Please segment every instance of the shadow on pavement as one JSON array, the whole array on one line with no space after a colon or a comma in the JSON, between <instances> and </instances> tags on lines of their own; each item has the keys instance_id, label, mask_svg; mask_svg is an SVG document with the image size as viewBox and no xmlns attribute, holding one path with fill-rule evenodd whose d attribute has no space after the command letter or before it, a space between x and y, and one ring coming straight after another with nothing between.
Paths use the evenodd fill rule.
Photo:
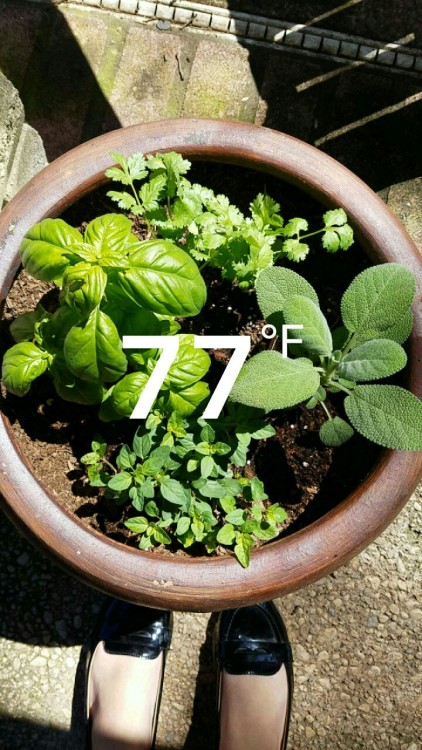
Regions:
<instances>
[{"instance_id":1,"label":"shadow on pavement","mask_svg":"<svg viewBox=\"0 0 422 750\"><path fill-rule=\"evenodd\" d=\"M94 28L88 33L89 45L84 53L78 43L77 34L89 19L86 15L72 19L72 29L54 0L46 0L45 4L28 3L23 0L1 0L0 5L0 27L2 31L2 43L0 47L0 68L18 89L25 109L26 121L36 129L42 137L49 161L82 142L103 133L103 122L107 122L107 128L111 130L121 126L103 91L106 87L107 70L103 70L103 82L101 87L95 74L108 63L111 42L105 30Z\"/></svg>"},{"instance_id":2,"label":"shadow on pavement","mask_svg":"<svg viewBox=\"0 0 422 750\"><path fill-rule=\"evenodd\" d=\"M264 125L297 137L315 146L344 164L377 191L420 175L422 166L419 132L422 111L421 76L412 75L385 67L375 67L359 61L343 62L298 53L293 50L275 53L244 41L240 37L239 42L248 49L250 66L261 100L258 122ZM279 3L279 17L306 25L301 30L312 29L305 23L326 11L326 17L317 25L361 36L371 34L373 39L394 42L404 38L407 44L413 45L421 29L415 3L407 0L399 6L386 0L361 4L334 2ZM239 11L240 2L228 0L228 7Z\"/></svg>"}]
</instances>

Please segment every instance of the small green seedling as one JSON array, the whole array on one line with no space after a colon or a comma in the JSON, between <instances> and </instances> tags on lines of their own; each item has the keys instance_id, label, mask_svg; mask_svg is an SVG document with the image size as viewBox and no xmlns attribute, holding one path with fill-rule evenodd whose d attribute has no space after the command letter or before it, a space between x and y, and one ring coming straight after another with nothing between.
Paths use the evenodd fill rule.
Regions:
<instances>
[{"instance_id":1,"label":"small green seedling","mask_svg":"<svg viewBox=\"0 0 422 750\"><path fill-rule=\"evenodd\" d=\"M144 426L137 429L131 446L123 445L114 465L106 459L106 444L98 440L92 443L92 451L81 458L86 467L91 486L104 487L107 495L119 505L131 505L138 515L131 515L124 524L138 536L140 549L147 550L160 544L181 546L187 548L196 543L201 544L209 554L214 552L218 545L231 548L242 565L248 567L251 547L256 540L266 541L278 537L280 524L286 519L286 512L276 503L270 505L262 483L258 477L246 478L243 471L251 441L271 437L275 432L272 426L267 424L251 409L231 405L226 414L213 425L201 419L196 421L185 419L175 410L166 422L160 414L152 413Z\"/></svg>"}]
</instances>

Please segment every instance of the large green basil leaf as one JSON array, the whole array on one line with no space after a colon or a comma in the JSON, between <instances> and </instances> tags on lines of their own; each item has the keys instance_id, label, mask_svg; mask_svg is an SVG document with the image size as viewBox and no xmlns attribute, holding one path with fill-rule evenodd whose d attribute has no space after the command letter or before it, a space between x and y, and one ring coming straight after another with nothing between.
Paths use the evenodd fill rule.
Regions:
<instances>
[{"instance_id":1,"label":"large green basil leaf","mask_svg":"<svg viewBox=\"0 0 422 750\"><path fill-rule=\"evenodd\" d=\"M194 339L193 335L179 335L179 347L177 356L170 368L164 383L173 391L178 391L185 388L201 379L208 371L211 361L209 355L205 350L194 347L193 343Z\"/></svg>"},{"instance_id":2,"label":"large green basil leaf","mask_svg":"<svg viewBox=\"0 0 422 750\"><path fill-rule=\"evenodd\" d=\"M149 379L149 375L142 372L135 372L127 375L118 382L113 389L110 396L110 405L116 413L122 417L130 417L138 401L142 391Z\"/></svg>"},{"instance_id":3,"label":"large green basil leaf","mask_svg":"<svg viewBox=\"0 0 422 750\"><path fill-rule=\"evenodd\" d=\"M84 319L101 303L107 283L107 275L99 265L93 265L84 262L80 262L73 266L68 267L65 272L63 278L63 284L62 297L70 307L78 311Z\"/></svg>"},{"instance_id":4,"label":"large green basil leaf","mask_svg":"<svg viewBox=\"0 0 422 750\"><path fill-rule=\"evenodd\" d=\"M47 368L50 355L31 342L22 342L11 347L4 355L2 367L2 379L5 386L8 391L18 396L23 396L28 392L33 381L42 374L44 373Z\"/></svg>"},{"instance_id":5,"label":"large green basil leaf","mask_svg":"<svg viewBox=\"0 0 422 750\"><path fill-rule=\"evenodd\" d=\"M77 311L69 307L65 304L61 304L54 314L44 321L40 323L38 331L43 347L47 350L52 353L62 352L65 339L68 333L73 326L80 322L80 317Z\"/></svg>"},{"instance_id":6,"label":"large green basil leaf","mask_svg":"<svg viewBox=\"0 0 422 750\"><path fill-rule=\"evenodd\" d=\"M61 219L44 219L27 232L20 248L22 263L24 267L30 275L37 279L45 281L52 281L60 278L70 261L68 256L73 247L82 241L81 233Z\"/></svg>"},{"instance_id":7,"label":"large green basil leaf","mask_svg":"<svg viewBox=\"0 0 422 750\"><path fill-rule=\"evenodd\" d=\"M122 310L122 314L120 316L116 309L112 310L111 316L113 320L119 319L116 323L118 329L121 336L133 336L146 335L161 336L161 325L159 320L155 314L148 310L142 309L133 305L131 309ZM127 350L129 352L134 350Z\"/></svg>"},{"instance_id":8,"label":"large green basil leaf","mask_svg":"<svg viewBox=\"0 0 422 750\"><path fill-rule=\"evenodd\" d=\"M104 392L104 388L100 382L92 382L76 378L68 369L64 361L58 356L53 363L52 371L53 381L57 394L64 400L80 404L92 405L101 403Z\"/></svg>"},{"instance_id":9,"label":"large green basil leaf","mask_svg":"<svg viewBox=\"0 0 422 750\"><path fill-rule=\"evenodd\" d=\"M34 338L35 330L35 326L40 317L41 310L38 307L36 310L19 315L15 320L13 320L10 326L10 333L15 341L18 343L26 341L30 341Z\"/></svg>"},{"instance_id":10,"label":"large green basil leaf","mask_svg":"<svg viewBox=\"0 0 422 750\"><path fill-rule=\"evenodd\" d=\"M110 213L99 217L90 222L86 228L84 236L84 242L95 249L95 254L99 262L103 265L120 265L121 260L125 255L131 242L135 242L136 238L131 234L132 226L132 222L125 216L121 214Z\"/></svg>"},{"instance_id":11,"label":"large green basil leaf","mask_svg":"<svg viewBox=\"0 0 422 750\"><path fill-rule=\"evenodd\" d=\"M116 277L118 282L127 295L135 304L163 315L189 316L198 314L205 303L206 297L206 287L195 261L183 250L167 240L158 239L134 244L127 260L127 267L117 271Z\"/></svg>"},{"instance_id":12,"label":"large green basil leaf","mask_svg":"<svg viewBox=\"0 0 422 750\"><path fill-rule=\"evenodd\" d=\"M90 315L86 323L71 328L64 341L64 355L66 363L72 374L83 380L107 382L114 382L125 374L127 367L127 361L122 349L122 343L116 327L110 318L97 308Z\"/></svg>"},{"instance_id":13,"label":"large green basil leaf","mask_svg":"<svg viewBox=\"0 0 422 750\"><path fill-rule=\"evenodd\" d=\"M203 401L209 397L210 393L209 387L207 383L203 381L199 381L181 390L177 391L169 390L162 400L162 405L168 414L176 410L181 416L186 417L190 416L198 407Z\"/></svg>"}]
</instances>

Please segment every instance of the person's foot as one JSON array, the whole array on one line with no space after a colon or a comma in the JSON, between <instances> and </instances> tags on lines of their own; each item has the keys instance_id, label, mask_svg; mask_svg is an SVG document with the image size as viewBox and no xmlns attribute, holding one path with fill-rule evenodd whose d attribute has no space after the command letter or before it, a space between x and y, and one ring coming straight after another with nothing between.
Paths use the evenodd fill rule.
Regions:
<instances>
[{"instance_id":1,"label":"person's foot","mask_svg":"<svg viewBox=\"0 0 422 750\"><path fill-rule=\"evenodd\" d=\"M92 656L90 660L87 681L87 708L89 719L90 735L88 746L94 750L151 750L154 741L164 668L164 651L168 648L171 637L171 613L164 612L113 601L107 610L94 640Z\"/></svg>"},{"instance_id":2,"label":"person's foot","mask_svg":"<svg viewBox=\"0 0 422 750\"><path fill-rule=\"evenodd\" d=\"M293 684L293 677L291 651L285 626L273 602L221 613L219 621L220 710L220 750L284 750L287 742Z\"/></svg>"}]
</instances>

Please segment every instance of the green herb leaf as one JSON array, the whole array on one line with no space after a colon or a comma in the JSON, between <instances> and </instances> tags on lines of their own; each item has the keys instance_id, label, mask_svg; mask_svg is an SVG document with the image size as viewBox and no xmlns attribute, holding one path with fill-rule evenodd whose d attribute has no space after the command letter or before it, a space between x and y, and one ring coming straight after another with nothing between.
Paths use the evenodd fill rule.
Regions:
<instances>
[{"instance_id":1,"label":"green herb leaf","mask_svg":"<svg viewBox=\"0 0 422 750\"><path fill-rule=\"evenodd\" d=\"M377 384L357 386L351 395L346 397L344 404L347 415L355 429L367 438L378 444L388 448L402 450L422 450L422 402L413 394L398 386Z\"/></svg>"},{"instance_id":2,"label":"green herb leaf","mask_svg":"<svg viewBox=\"0 0 422 750\"><path fill-rule=\"evenodd\" d=\"M2 379L5 386L8 391L18 396L23 396L28 392L33 381L38 377L44 373L48 366L49 354L30 342L23 342L14 345L6 352L3 358L2 371Z\"/></svg>"},{"instance_id":3,"label":"green herb leaf","mask_svg":"<svg viewBox=\"0 0 422 750\"><path fill-rule=\"evenodd\" d=\"M139 427L135 434L133 442L133 451L139 458L144 459L147 457L151 449L152 445L151 437L148 433L144 434L140 434L140 429Z\"/></svg>"},{"instance_id":4,"label":"green herb leaf","mask_svg":"<svg viewBox=\"0 0 422 750\"><path fill-rule=\"evenodd\" d=\"M298 262L305 259L309 252L309 247L306 243L302 243L296 239L287 239L283 244L283 250L284 254L288 257L288 259L294 262Z\"/></svg>"},{"instance_id":5,"label":"green herb leaf","mask_svg":"<svg viewBox=\"0 0 422 750\"><path fill-rule=\"evenodd\" d=\"M135 372L123 377L115 386L110 396L110 402L114 410L120 416L130 417L139 399L140 395L148 380L148 375L142 372Z\"/></svg>"},{"instance_id":6,"label":"green herb leaf","mask_svg":"<svg viewBox=\"0 0 422 750\"><path fill-rule=\"evenodd\" d=\"M24 313L18 316L11 324L9 330L15 342L20 343L26 341L30 341L34 338L35 330L35 326L40 317L41 309L40 311L38 306L35 311Z\"/></svg>"},{"instance_id":7,"label":"green herb leaf","mask_svg":"<svg viewBox=\"0 0 422 750\"><path fill-rule=\"evenodd\" d=\"M131 469L135 465L136 459L136 455L131 451L127 445L123 445L116 460L116 464L119 469Z\"/></svg>"},{"instance_id":8,"label":"green herb leaf","mask_svg":"<svg viewBox=\"0 0 422 750\"><path fill-rule=\"evenodd\" d=\"M337 447L343 444L353 436L354 432L353 428L344 420L337 416L333 417L335 418L329 420L322 425L319 431L320 440L327 446Z\"/></svg>"},{"instance_id":9,"label":"green herb leaf","mask_svg":"<svg viewBox=\"0 0 422 750\"><path fill-rule=\"evenodd\" d=\"M400 344L404 343L410 335L413 325L413 315L411 310L409 308L402 317L397 320L398 321L391 326L382 330L372 329L364 332L355 333L353 341L355 347L359 346L369 340L381 338L392 340Z\"/></svg>"},{"instance_id":10,"label":"green herb leaf","mask_svg":"<svg viewBox=\"0 0 422 750\"><path fill-rule=\"evenodd\" d=\"M335 209L327 211L323 216L324 227L338 227L347 224L347 216L344 210L340 208Z\"/></svg>"},{"instance_id":11,"label":"green herb leaf","mask_svg":"<svg viewBox=\"0 0 422 750\"><path fill-rule=\"evenodd\" d=\"M168 502L181 507L186 510L188 510L191 499L191 492L178 481L166 476L160 481L160 490L162 495Z\"/></svg>"},{"instance_id":12,"label":"green herb leaf","mask_svg":"<svg viewBox=\"0 0 422 750\"><path fill-rule=\"evenodd\" d=\"M253 532L256 538L262 541L269 541L277 537L279 533L278 529L274 525L264 521L257 525Z\"/></svg>"},{"instance_id":13,"label":"green herb leaf","mask_svg":"<svg viewBox=\"0 0 422 750\"><path fill-rule=\"evenodd\" d=\"M265 491L263 482L256 476L251 480L251 488L252 498L254 501L265 500L269 498Z\"/></svg>"},{"instance_id":14,"label":"green herb leaf","mask_svg":"<svg viewBox=\"0 0 422 750\"><path fill-rule=\"evenodd\" d=\"M64 355L66 363L70 370L76 377L89 381L114 382L124 375L127 368L127 361L122 349L122 343L114 323L107 315L96 308L90 315L86 323L71 328L64 342Z\"/></svg>"},{"instance_id":15,"label":"green herb leaf","mask_svg":"<svg viewBox=\"0 0 422 750\"><path fill-rule=\"evenodd\" d=\"M191 520L190 518L186 516L182 516L178 521L177 523L176 532L177 535L182 535L186 533L190 527Z\"/></svg>"},{"instance_id":16,"label":"green herb leaf","mask_svg":"<svg viewBox=\"0 0 422 750\"><path fill-rule=\"evenodd\" d=\"M149 525L149 521L144 517L136 517L128 519L125 523L125 526L132 531L136 533L141 534L145 532Z\"/></svg>"},{"instance_id":17,"label":"green herb leaf","mask_svg":"<svg viewBox=\"0 0 422 750\"><path fill-rule=\"evenodd\" d=\"M127 296L137 305L163 315L188 316L198 314L205 303L206 297L206 288L197 266L188 254L168 240L160 239L135 243L132 247L127 262L126 268L119 268L117 272L117 280Z\"/></svg>"},{"instance_id":18,"label":"green herb leaf","mask_svg":"<svg viewBox=\"0 0 422 750\"><path fill-rule=\"evenodd\" d=\"M169 391L165 406L167 413L176 410L184 417L190 416L198 407L203 401L209 397L210 393L208 384L203 381L199 381L179 391Z\"/></svg>"},{"instance_id":19,"label":"green herb leaf","mask_svg":"<svg viewBox=\"0 0 422 750\"><path fill-rule=\"evenodd\" d=\"M227 514L225 519L227 523L232 524L236 526L240 526L245 522L246 518L246 514L244 510L239 508L234 510Z\"/></svg>"},{"instance_id":20,"label":"green herb leaf","mask_svg":"<svg viewBox=\"0 0 422 750\"><path fill-rule=\"evenodd\" d=\"M339 249L346 250L353 244L354 237L352 228L346 224L346 225L328 229L322 234L322 246L329 252L336 253Z\"/></svg>"},{"instance_id":21,"label":"green herb leaf","mask_svg":"<svg viewBox=\"0 0 422 750\"><path fill-rule=\"evenodd\" d=\"M89 223L84 232L84 242L94 248L96 257L99 263L107 265L114 265L113 260L117 256L123 257L123 252L126 248L131 236L132 222L126 217L121 214L111 213L97 217Z\"/></svg>"},{"instance_id":22,"label":"green herb leaf","mask_svg":"<svg viewBox=\"0 0 422 750\"><path fill-rule=\"evenodd\" d=\"M159 518L160 516L160 512L158 506L156 502L152 500L151 500L146 504L145 509L145 511L149 516Z\"/></svg>"},{"instance_id":23,"label":"green herb leaf","mask_svg":"<svg viewBox=\"0 0 422 750\"><path fill-rule=\"evenodd\" d=\"M360 273L352 282L344 294L341 303L342 320L349 331L361 333L375 329L381 331L393 326L399 318L404 316L414 298L416 289L415 280L412 272L402 265L395 263L390 263L369 268Z\"/></svg>"},{"instance_id":24,"label":"green herb leaf","mask_svg":"<svg viewBox=\"0 0 422 750\"><path fill-rule=\"evenodd\" d=\"M213 458L210 456L204 456L201 461L201 477L207 478L212 473L215 464Z\"/></svg>"},{"instance_id":25,"label":"green herb leaf","mask_svg":"<svg viewBox=\"0 0 422 750\"><path fill-rule=\"evenodd\" d=\"M253 356L243 367L231 392L230 399L244 404L263 409L268 412L273 409L285 409L308 399L315 393L320 383L320 376L310 360L304 359L291 360L274 351L266 351ZM260 388L256 389L259 382Z\"/></svg>"},{"instance_id":26,"label":"green herb leaf","mask_svg":"<svg viewBox=\"0 0 422 750\"><path fill-rule=\"evenodd\" d=\"M337 372L338 375L355 381L363 381L374 380L387 377L399 371L405 367L407 360L406 354L402 347L396 342L385 339L376 339L365 343L349 352L340 363Z\"/></svg>"},{"instance_id":27,"label":"green herb leaf","mask_svg":"<svg viewBox=\"0 0 422 750\"><path fill-rule=\"evenodd\" d=\"M234 497L229 495L223 496L225 497L220 498L219 502L221 507L226 514L230 513L234 510L236 506L236 502Z\"/></svg>"},{"instance_id":28,"label":"green herb leaf","mask_svg":"<svg viewBox=\"0 0 422 750\"><path fill-rule=\"evenodd\" d=\"M165 381L172 390L179 391L196 382L202 378L208 371L211 361L209 356L205 350L194 347L194 336L184 334L179 336L179 348L176 358L170 368Z\"/></svg>"},{"instance_id":29,"label":"green herb leaf","mask_svg":"<svg viewBox=\"0 0 422 750\"><path fill-rule=\"evenodd\" d=\"M237 538L237 542L234 549L235 554L237 558L243 567L246 568L249 566L250 558L250 550L253 543L251 537L247 534L241 533Z\"/></svg>"},{"instance_id":30,"label":"green herb leaf","mask_svg":"<svg viewBox=\"0 0 422 750\"><path fill-rule=\"evenodd\" d=\"M266 521L272 525L280 524L284 522L287 518L287 513L284 509L280 507L278 503L276 503L269 506L266 510Z\"/></svg>"},{"instance_id":31,"label":"green herb leaf","mask_svg":"<svg viewBox=\"0 0 422 750\"><path fill-rule=\"evenodd\" d=\"M20 248L22 263L27 272L35 278L44 281L53 281L60 278L70 262L69 253L75 245L83 241L82 236L78 230L73 228L61 219L52 219L48 218L35 225L25 236Z\"/></svg>"},{"instance_id":32,"label":"green herb leaf","mask_svg":"<svg viewBox=\"0 0 422 750\"><path fill-rule=\"evenodd\" d=\"M289 237L299 237L300 232L308 230L308 223L305 219L301 218L294 218L290 220L285 226L283 230L284 236Z\"/></svg>"},{"instance_id":33,"label":"green herb leaf","mask_svg":"<svg viewBox=\"0 0 422 750\"><path fill-rule=\"evenodd\" d=\"M225 523L219 530L217 534L217 542L224 545L231 545L235 538L235 531L233 525L229 523Z\"/></svg>"},{"instance_id":34,"label":"green herb leaf","mask_svg":"<svg viewBox=\"0 0 422 750\"><path fill-rule=\"evenodd\" d=\"M112 476L107 485L109 489L114 491L119 492L123 491L127 489L131 486L133 480L132 475L128 473L123 471Z\"/></svg>"},{"instance_id":35,"label":"green herb leaf","mask_svg":"<svg viewBox=\"0 0 422 750\"><path fill-rule=\"evenodd\" d=\"M312 286L301 276L292 270L283 267L276 266L267 269L261 272L256 282L256 290L258 303L264 318L275 326L280 336L282 332L282 326L285 321L282 312L286 301L290 296L297 295L308 297L318 304L318 297Z\"/></svg>"},{"instance_id":36,"label":"green herb leaf","mask_svg":"<svg viewBox=\"0 0 422 750\"><path fill-rule=\"evenodd\" d=\"M105 273L99 265L91 265L88 263L82 262L67 268L64 273L63 280L63 298L70 307L75 309L84 319L100 304L102 300L107 283L107 277Z\"/></svg>"},{"instance_id":37,"label":"green herb leaf","mask_svg":"<svg viewBox=\"0 0 422 750\"><path fill-rule=\"evenodd\" d=\"M332 339L330 330L325 317L316 303L312 300L304 296L299 295L295 295L288 298L284 306L283 311L284 317L287 324L296 324L303 325L303 329L293 330L289 330L289 338L295 338L302 339L302 344L309 353L325 356L331 355L332 349Z\"/></svg>"}]
</instances>

